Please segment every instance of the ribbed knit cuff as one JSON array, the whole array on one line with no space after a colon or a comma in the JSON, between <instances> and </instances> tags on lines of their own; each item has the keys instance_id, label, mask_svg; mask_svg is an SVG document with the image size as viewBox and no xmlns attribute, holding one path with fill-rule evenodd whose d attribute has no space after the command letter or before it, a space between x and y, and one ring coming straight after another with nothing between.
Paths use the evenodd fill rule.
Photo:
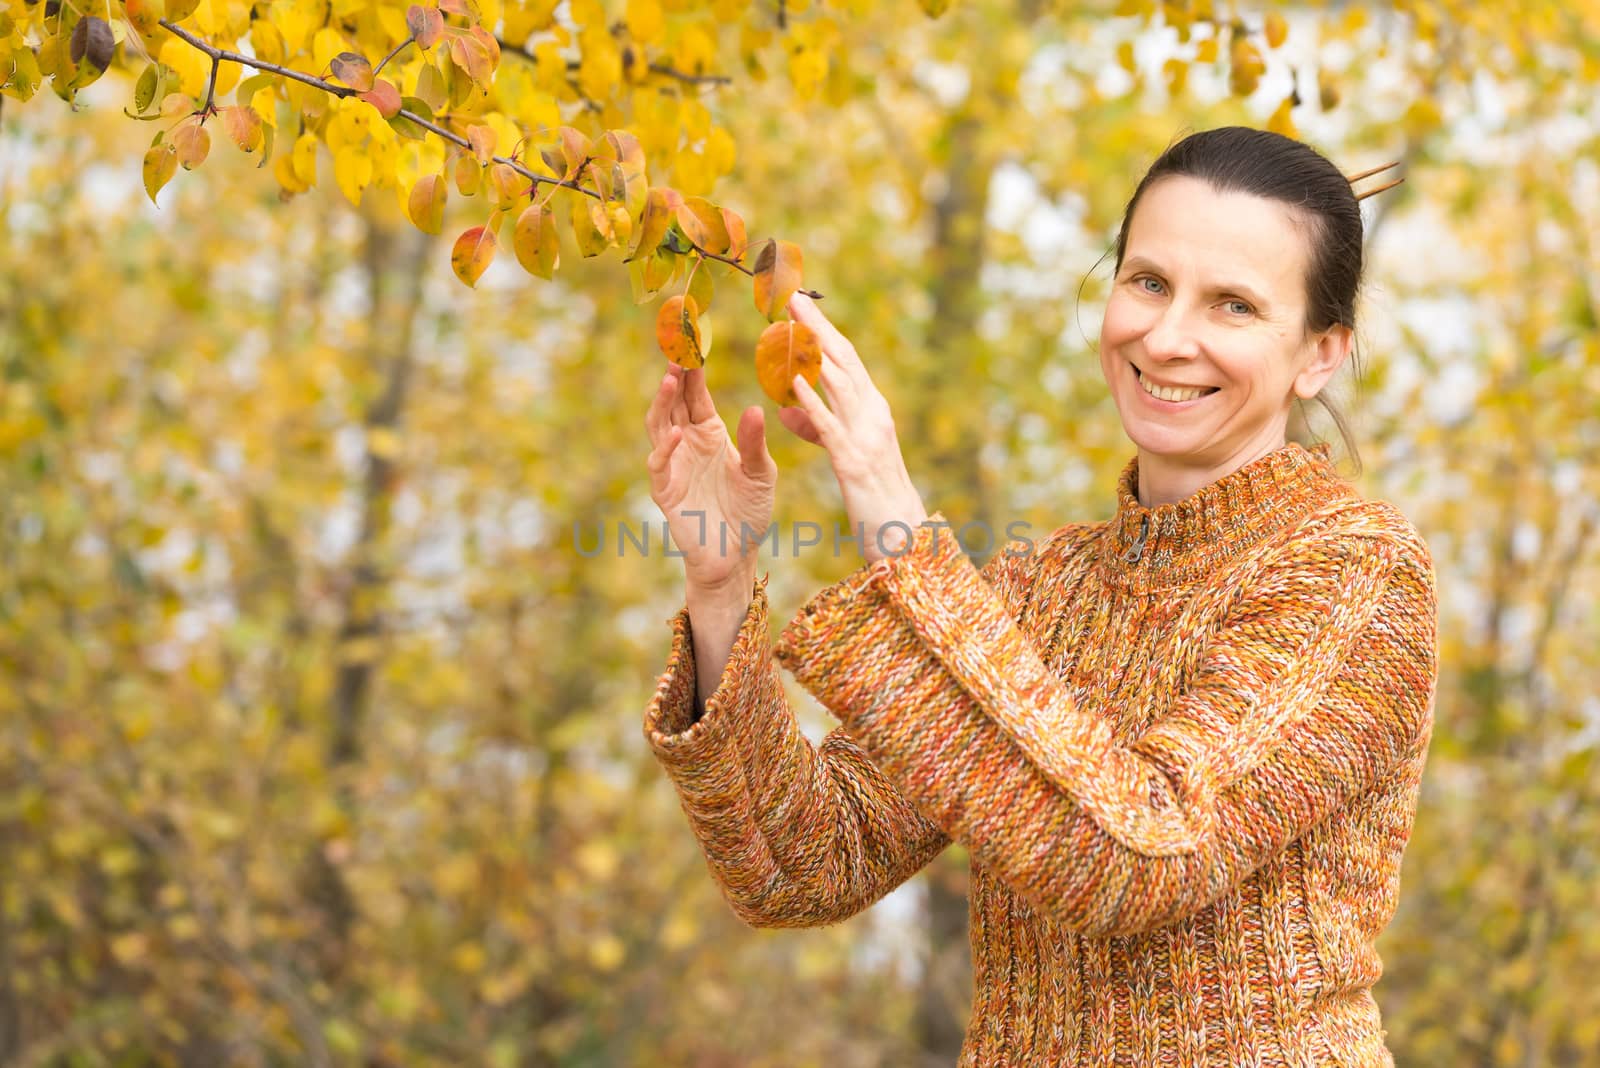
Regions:
<instances>
[{"instance_id":1,"label":"ribbed knit cuff","mask_svg":"<svg viewBox=\"0 0 1600 1068\"><path fill-rule=\"evenodd\" d=\"M707 699L703 716L695 721L697 674L690 616L686 604L668 619L673 635L665 669L658 679L655 691L644 713L643 732L655 755L670 772L687 771L706 760L726 753L736 759L733 741L735 726L729 722L736 716L737 696L741 679L751 670L765 670L769 650L768 627L767 574L756 579L749 608L738 632L727 665L715 691Z\"/></svg>"}]
</instances>

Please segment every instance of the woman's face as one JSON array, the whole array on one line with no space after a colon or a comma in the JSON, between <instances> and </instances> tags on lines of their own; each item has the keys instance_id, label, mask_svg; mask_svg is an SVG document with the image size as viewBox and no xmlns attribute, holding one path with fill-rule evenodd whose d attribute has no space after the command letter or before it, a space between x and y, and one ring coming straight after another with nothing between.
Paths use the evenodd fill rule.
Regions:
<instances>
[{"instance_id":1,"label":"woman's face","mask_svg":"<svg viewBox=\"0 0 1600 1068\"><path fill-rule=\"evenodd\" d=\"M1100 341L1100 362L1127 434L1141 451L1182 466L1226 469L1283 445L1292 397L1315 397L1349 352L1350 330L1338 326L1317 336L1306 332L1306 270L1311 252L1303 227L1283 203L1246 193L1218 192L1202 180L1177 176L1160 179L1145 190L1131 219L1123 258L1105 311ZM1151 395L1151 385L1166 397Z\"/></svg>"}]
</instances>

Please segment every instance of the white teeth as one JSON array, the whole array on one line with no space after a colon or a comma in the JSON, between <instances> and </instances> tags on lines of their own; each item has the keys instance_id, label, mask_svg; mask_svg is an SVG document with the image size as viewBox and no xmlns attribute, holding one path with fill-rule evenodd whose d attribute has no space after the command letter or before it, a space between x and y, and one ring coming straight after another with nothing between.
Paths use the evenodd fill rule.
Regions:
<instances>
[{"instance_id":1,"label":"white teeth","mask_svg":"<svg viewBox=\"0 0 1600 1068\"><path fill-rule=\"evenodd\" d=\"M1159 399L1171 402L1178 402L1196 399L1213 391L1205 388L1181 389L1152 385L1142 374L1138 374L1139 381L1146 391Z\"/></svg>"}]
</instances>

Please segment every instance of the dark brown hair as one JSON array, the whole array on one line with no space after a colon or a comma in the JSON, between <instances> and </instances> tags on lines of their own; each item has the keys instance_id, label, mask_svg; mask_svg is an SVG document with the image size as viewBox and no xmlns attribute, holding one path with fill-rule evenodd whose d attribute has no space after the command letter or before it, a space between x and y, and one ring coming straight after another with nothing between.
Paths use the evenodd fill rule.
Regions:
<instances>
[{"instance_id":1,"label":"dark brown hair","mask_svg":"<svg viewBox=\"0 0 1600 1068\"><path fill-rule=\"evenodd\" d=\"M1115 246L1115 269L1120 271L1134 209L1148 188L1164 177L1185 176L1202 180L1218 191L1248 193L1284 203L1302 220L1311 250L1306 279L1307 305L1305 331L1314 334L1335 325L1355 328L1355 305L1363 268L1363 223L1357 199L1348 180L1334 164L1307 144L1270 131L1232 126L1193 133L1172 145L1149 167L1126 206ZM1362 463L1349 426L1340 409L1320 392L1314 399L1330 414L1358 473ZM1289 437L1307 444L1310 437L1302 405L1296 401L1300 424ZM1358 384L1361 376L1359 357L1353 350L1350 357Z\"/></svg>"}]
</instances>

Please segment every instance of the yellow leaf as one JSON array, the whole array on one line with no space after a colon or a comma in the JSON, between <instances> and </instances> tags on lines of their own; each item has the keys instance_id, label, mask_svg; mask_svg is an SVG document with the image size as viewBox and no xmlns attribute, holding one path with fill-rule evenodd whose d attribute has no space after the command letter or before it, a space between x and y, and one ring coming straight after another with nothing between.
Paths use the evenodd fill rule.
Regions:
<instances>
[{"instance_id":1,"label":"yellow leaf","mask_svg":"<svg viewBox=\"0 0 1600 1068\"><path fill-rule=\"evenodd\" d=\"M655 44L659 41L664 25L660 0L627 0L626 11L624 21L633 40L643 45Z\"/></svg>"},{"instance_id":2,"label":"yellow leaf","mask_svg":"<svg viewBox=\"0 0 1600 1068\"><path fill-rule=\"evenodd\" d=\"M296 174L291 156L287 154L278 154L273 161L273 172L285 193L294 194L305 192L311 187Z\"/></svg>"},{"instance_id":3,"label":"yellow leaf","mask_svg":"<svg viewBox=\"0 0 1600 1068\"><path fill-rule=\"evenodd\" d=\"M203 98L209 82L210 60L202 53L177 37L168 37L161 47L158 60L177 74L179 88L185 95L198 100Z\"/></svg>"},{"instance_id":4,"label":"yellow leaf","mask_svg":"<svg viewBox=\"0 0 1600 1068\"><path fill-rule=\"evenodd\" d=\"M520 264L530 273L542 278L551 279L559 264L559 243L554 223L553 212L544 206L533 204L524 209L517 221L513 236L514 252Z\"/></svg>"},{"instance_id":5,"label":"yellow leaf","mask_svg":"<svg viewBox=\"0 0 1600 1068\"><path fill-rule=\"evenodd\" d=\"M354 205L359 206L364 191L372 179L372 159L362 148L346 147L334 153L334 171L336 183L349 201Z\"/></svg>"},{"instance_id":6,"label":"yellow leaf","mask_svg":"<svg viewBox=\"0 0 1600 1068\"><path fill-rule=\"evenodd\" d=\"M1292 95L1285 98L1276 109L1268 121L1267 127L1269 131L1281 134L1287 137L1298 139L1299 134L1291 114L1293 99Z\"/></svg>"},{"instance_id":7,"label":"yellow leaf","mask_svg":"<svg viewBox=\"0 0 1600 1068\"><path fill-rule=\"evenodd\" d=\"M1269 11L1265 18L1265 35L1269 46L1275 49L1283 45L1287 37L1288 27L1283 15L1277 11Z\"/></svg>"},{"instance_id":8,"label":"yellow leaf","mask_svg":"<svg viewBox=\"0 0 1600 1068\"><path fill-rule=\"evenodd\" d=\"M304 133L295 139L291 154L292 172L299 181L307 187L315 184L316 178L317 149L318 143L314 134Z\"/></svg>"},{"instance_id":9,"label":"yellow leaf","mask_svg":"<svg viewBox=\"0 0 1600 1068\"><path fill-rule=\"evenodd\" d=\"M408 201L408 213L414 224L422 231L431 234L440 234L447 200L447 185L439 174L427 174L418 179L410 193Z\"/></svg>"},{"instance_id":10,"label":"yellow leaf","mask_svg":"<svg viewBox=\"0 0 1600 1068\"><path fill-rule=\"evenodd\" d=\"M143 165L143 180L146 191L153 204L157 204L156 195L171 178L176 171L178 164L176 148L169 142L159 145L152 146L145 155Z\"/></svg>"}]
</instances>

